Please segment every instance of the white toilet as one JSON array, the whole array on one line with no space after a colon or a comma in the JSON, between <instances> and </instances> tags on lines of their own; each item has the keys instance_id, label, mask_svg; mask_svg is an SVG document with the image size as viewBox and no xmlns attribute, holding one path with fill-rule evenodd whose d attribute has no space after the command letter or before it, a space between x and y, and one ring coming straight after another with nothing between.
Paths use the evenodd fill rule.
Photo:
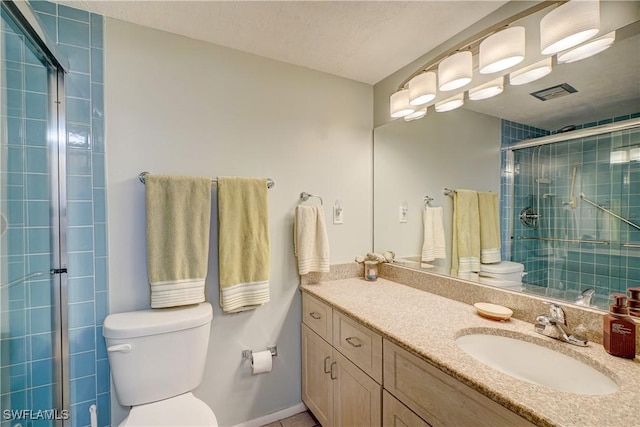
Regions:
<instances>
[{"instance_id":1,"label":"white toilet","mask_svg":"<svg viewBox=\"0 0 640 427\"><path fill-rule=\"evenodd\" d=\"M112 314L106 317L103 328L103 334L106 339L111 373L117 398L121 405L131 407L130 414L119 426L218 426L213 410L191 393L202 381L207 353L212 313L212 308L209 302L176 308L158 309Z\"/></svg>"},{"instance_id":2,"label":"white toilet","mask_svg":"<svg viewBox=\"0 0 640 427\"><path fill-rule=\"evenodd\" d=\"M511 290L520 290L522 283L522 278L524 274L524 264L508 261L502 261L502 262L491 264L481 264L481 270L479 273L479 281L480 283Z\"/></svg>"}]
</instances>

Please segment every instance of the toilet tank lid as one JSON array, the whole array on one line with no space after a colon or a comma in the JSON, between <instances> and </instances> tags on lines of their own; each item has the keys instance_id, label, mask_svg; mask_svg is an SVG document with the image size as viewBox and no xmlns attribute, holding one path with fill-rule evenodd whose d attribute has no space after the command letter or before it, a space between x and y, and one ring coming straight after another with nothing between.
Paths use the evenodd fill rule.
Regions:
<instances>
[{"instance_id":1,"label":"toilet tank lid","mask_svg":"<svg viewBox=\"0 0 640 427\"><path fill-rule=\"evenodd\" d=\"M508 261L501 261L503 262L492 264L481 264L481 271L492 273L507 273L524 272L524 264Z\"/></svg>"},{"instance_id":2,"label":"toilet tank lid","mask_svg":"<svg viewBox=\"0 0 640 427\"><path fill-rule=\"evenodd\" d=\"M164 308L130 312L111 314L105 318L103 326L103 336L106 338L129 338L153 335L188 329L203 325L211 321L212 317L212 306L208 303L199 303L201 304L170 308Z\"/></svg>"}]
</instances>

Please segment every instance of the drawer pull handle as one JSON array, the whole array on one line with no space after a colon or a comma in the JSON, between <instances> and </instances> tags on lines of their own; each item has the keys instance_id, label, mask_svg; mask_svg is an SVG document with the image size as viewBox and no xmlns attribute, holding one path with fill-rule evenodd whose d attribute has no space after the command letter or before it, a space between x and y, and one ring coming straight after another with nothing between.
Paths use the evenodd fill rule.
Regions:
<instances>
[{"instance_id":1,"label":"drawer pull handle","mask_svg":"<svg viewBox=\"0 0 640 427\"><path fill-rule=\"evenodd\" d=\"M330 373L330 369L327 368L327 362L330 361L330 356L327 356L324 360L324 373Z\"/></svg>"},{"instance_id":2,"label":"drawer pull handle","mask_svg":"<svg viewBox=\"0 0 640 427\"><path fill-rule=\"evenodd\" d=\"M312 312L308 314L312 317L312 318L317 320L321 319L322 316L318 313L316 312Z\"/></svg>"},{"instance_id":3,"label":"drawer pull handle","mask_svg":"<svg viewBox=\"0 0 640 427\"><path fill-rule=\"evenodd\" d=\"M348 337L344 339L352 346L357 348L362 346L362 343L355 337Z\"/></svg>"},{"instance_id":4,"label":"drawer pull handle","mask_svg":"<svg viewBox=\"0 0 640 427\"><path fill-rule=\"evenodd\" d=\"M333 362L330 367L330 378L333 380L337 379L337 374L334 378L334 369L333 369L337 362Z\"/></svg>"}]
</instances>

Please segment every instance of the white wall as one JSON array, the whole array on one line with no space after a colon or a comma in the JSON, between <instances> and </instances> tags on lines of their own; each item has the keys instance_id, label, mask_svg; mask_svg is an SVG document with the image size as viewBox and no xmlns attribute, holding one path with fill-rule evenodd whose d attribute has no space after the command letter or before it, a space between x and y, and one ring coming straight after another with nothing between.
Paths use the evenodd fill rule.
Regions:
<instances>
[{"instance_id":1,"label":"white wall","mask_svg":"<svg viewBox=\"0 0 640 427\"><path fill-rule=\"evenodd\" d=\"M141 172L218 176L223 175L270 177L277 183L269 192L271 244L271 302L255 311L233 315L223 315L218 304L217 253L216 227L213 226L207 290L214 313L205 379L195 394L212 407L221 425L232 425L294 406L300 402L300 297L297 289L298 279L292 244L293 213L300 192L306 191L323 196L327 218L336 199L341 199L345 214L344 225L328 225L332 263L346 262L372 248L372 135L373 87L360 83L111 19L106 20L105 73L109 241L110 309L112 313L149 308L145 246L144 187L136 177ZM250 376L247 362L240 359L242 349L260 350L277 343L279 354L269 375ZM126 414L113 397L112 424L116 426Z\"/></svg>"}]
</instances>

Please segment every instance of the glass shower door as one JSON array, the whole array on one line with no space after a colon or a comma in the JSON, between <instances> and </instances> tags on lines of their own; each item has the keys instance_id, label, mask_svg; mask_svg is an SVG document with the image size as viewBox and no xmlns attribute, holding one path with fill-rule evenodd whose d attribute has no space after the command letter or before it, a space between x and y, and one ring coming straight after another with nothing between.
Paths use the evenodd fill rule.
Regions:
<instances>
[{"instance_id":1,"label":"glass shower door","mask_svg":"<svg viewBox=\"0 0 640 427\"><path fill-rule=\"evenodd\" d=\"M30 426L53 425L66 414L61 411L61 349L58 275L51 274L59 261L56 248L59 231L58 218L57 146L52 129L53 106L51 85L55 85L54 71L48 68L33 52L28 41L12 20L3 5L0 27L0 247L0 375L0 426Z\"/></svg>"}]
</instances>

